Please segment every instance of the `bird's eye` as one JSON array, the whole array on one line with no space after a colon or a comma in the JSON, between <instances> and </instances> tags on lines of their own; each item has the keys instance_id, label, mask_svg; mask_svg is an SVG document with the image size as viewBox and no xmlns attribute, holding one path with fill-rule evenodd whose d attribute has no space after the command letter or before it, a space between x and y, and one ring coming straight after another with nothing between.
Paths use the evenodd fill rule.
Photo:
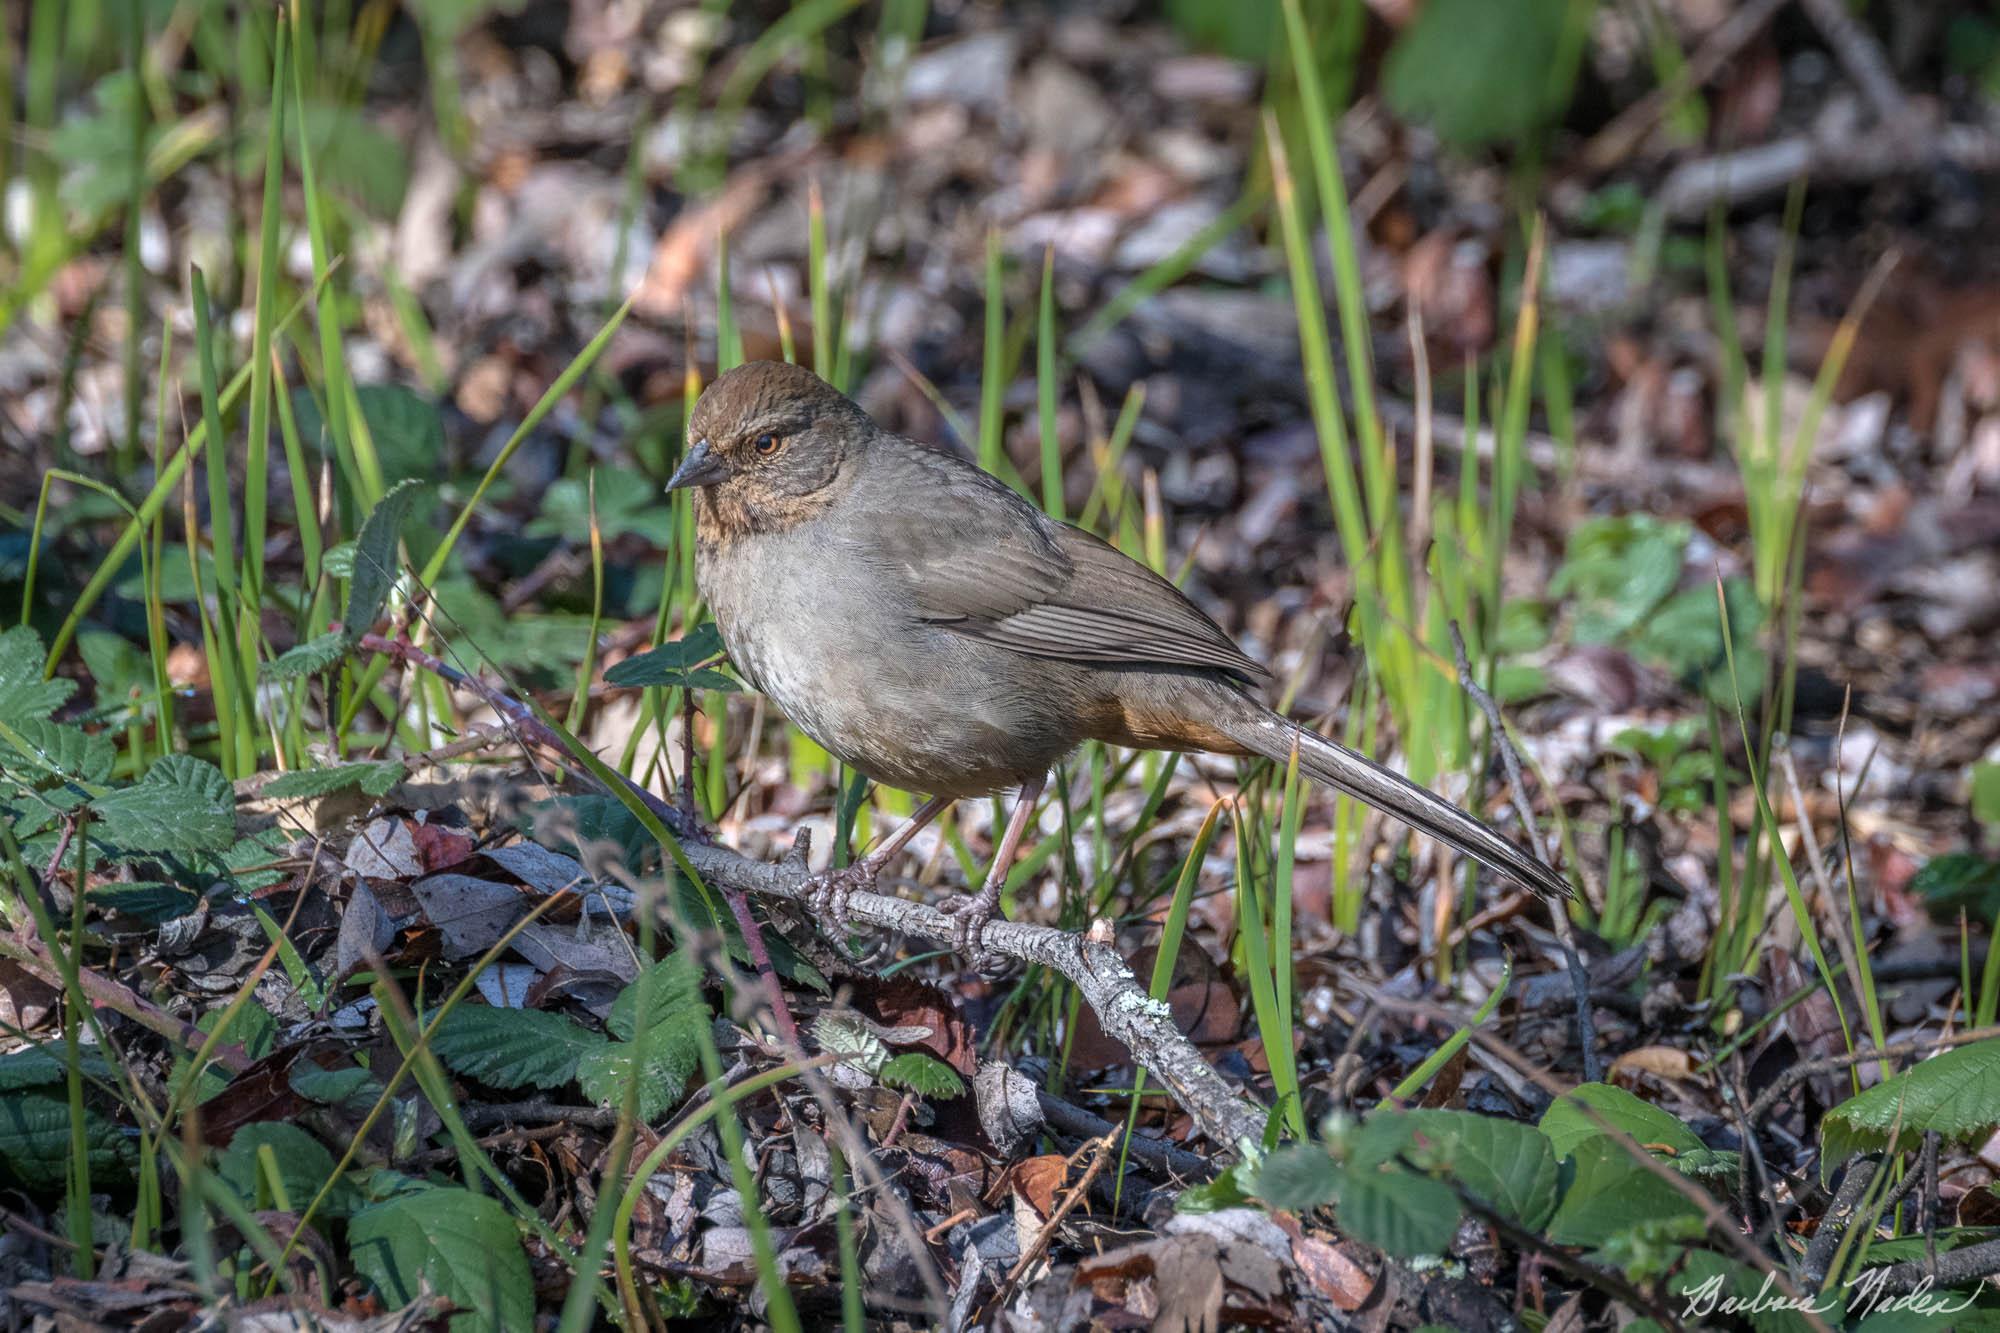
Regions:
<instances>
[{"instance_id":1,"label":"bird's eye","mask_svg":"<svg viewBox=\"0 0 2000 1333\"><path fill-rule=\"evenodd\" d=\"M767 432L757 436L752 444L756 453L761 456L771 456L778 452L783 442L780 436Z\"/></svg>"}]
</instances>

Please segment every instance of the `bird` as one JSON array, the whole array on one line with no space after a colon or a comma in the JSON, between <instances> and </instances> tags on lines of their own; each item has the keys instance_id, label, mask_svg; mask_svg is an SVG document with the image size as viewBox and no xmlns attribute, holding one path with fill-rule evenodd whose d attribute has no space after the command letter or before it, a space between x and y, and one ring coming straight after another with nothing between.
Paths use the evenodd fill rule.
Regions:
<instances>
[{"instance_id":1,"label":"bird","mask_svg":"<svg viewBox=\"0 0 2000 1333\"><path fill-rule=\"evenodd\" d=\"M686 450L665 489L693 492L696 584L738 672L816 743L874 782L929 798L876 850L846 868L817 875L807 896L816 914L847 930L850 894L873 886L893 857L954 801L1019 789L982 887L945 903L960 950L979 957L1009 869L1053 766L1083 743L1296 761L1303 776L1380 809L1554 902L1571 894L1565 877L1450 801L1267 707L1256 694L1271 674L1173 584L1093 534L1050 517L1002 481L954 452L889 432L812 370L782 362L749 362L721 374L699 397L688 418Z\"/></svg>"}]
</instances>

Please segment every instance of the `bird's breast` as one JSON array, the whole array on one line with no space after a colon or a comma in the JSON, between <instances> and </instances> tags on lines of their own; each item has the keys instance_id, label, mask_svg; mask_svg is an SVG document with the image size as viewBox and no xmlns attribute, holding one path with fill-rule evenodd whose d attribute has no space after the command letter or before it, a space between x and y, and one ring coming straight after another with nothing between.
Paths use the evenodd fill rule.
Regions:
<instances>
[{"instance_id":1,"label":"bird's breast","mask_svg":"<svg viewBox=\"0 0 2000 1333\"><path fill-rule=\"evenodd\" d=\"M920 793L964 796L996 791L1040 773L1076 743L1049 688L1048 663L1021 672L1017 658L922 622L886 572L836 540L810 541L810 528L789 534L758 535L698 552L698 580L732 659L748 680L816 743L876 781Z\"/></svg>"}]
</instances>

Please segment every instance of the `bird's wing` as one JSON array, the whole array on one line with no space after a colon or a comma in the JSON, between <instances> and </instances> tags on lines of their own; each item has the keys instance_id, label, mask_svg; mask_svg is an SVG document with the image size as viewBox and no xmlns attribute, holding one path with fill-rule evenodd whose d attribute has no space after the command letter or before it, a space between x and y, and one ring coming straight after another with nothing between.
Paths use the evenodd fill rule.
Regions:
<instances>
[{"instance_id":1,"label":"bird's wing","mask_svg":"<svg viewBox=\"0 0 2000 1333\"><path fill-rule=\"evenodd\" d=\"M1033 657L1110 665L1216 669L1250 683L1269 675L1172 584L1088 532L1050 520L996 479L953 457L925 449L926 456L897 460L905 522L878 525L900 535L877 547L877 557L892 565L910 591L914 615L944 628Z\"/></svg>"}]
</instances>

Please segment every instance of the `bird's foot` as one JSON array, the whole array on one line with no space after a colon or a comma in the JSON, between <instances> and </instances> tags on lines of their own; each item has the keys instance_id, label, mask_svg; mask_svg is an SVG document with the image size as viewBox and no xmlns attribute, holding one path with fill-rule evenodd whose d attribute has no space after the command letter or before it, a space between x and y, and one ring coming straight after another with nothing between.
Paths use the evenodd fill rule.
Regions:
<instances>
[{"instance_id":1,"label":"bird's foot","mask_svg":"<svg viewBox=\"0 0 2000 1333\"><path fill-rule=\"evenodd\" d=\"M954 947L981 972L991 970L991 965L999 961L1001 957L987 948L984 937L987 926L999 913L999 890L997 885L989 885L974 893L949 899L940 905L939 910L954 919Z\"/></svg>"},{"instance_id":2,"label":"bird's foot","mask_svg":"<svg viewBox=\"0 0 2000 1333\"><path fill-rule=\"evenodd\" d=\"M833 936L837 941L853 933L850 912L851 896L858 891L873 891L884 868L884 862L871 854L841 869L825 871L813 877L807 887L807 904L823 930L830 922Z\"/></svg>"}]
</instances>

